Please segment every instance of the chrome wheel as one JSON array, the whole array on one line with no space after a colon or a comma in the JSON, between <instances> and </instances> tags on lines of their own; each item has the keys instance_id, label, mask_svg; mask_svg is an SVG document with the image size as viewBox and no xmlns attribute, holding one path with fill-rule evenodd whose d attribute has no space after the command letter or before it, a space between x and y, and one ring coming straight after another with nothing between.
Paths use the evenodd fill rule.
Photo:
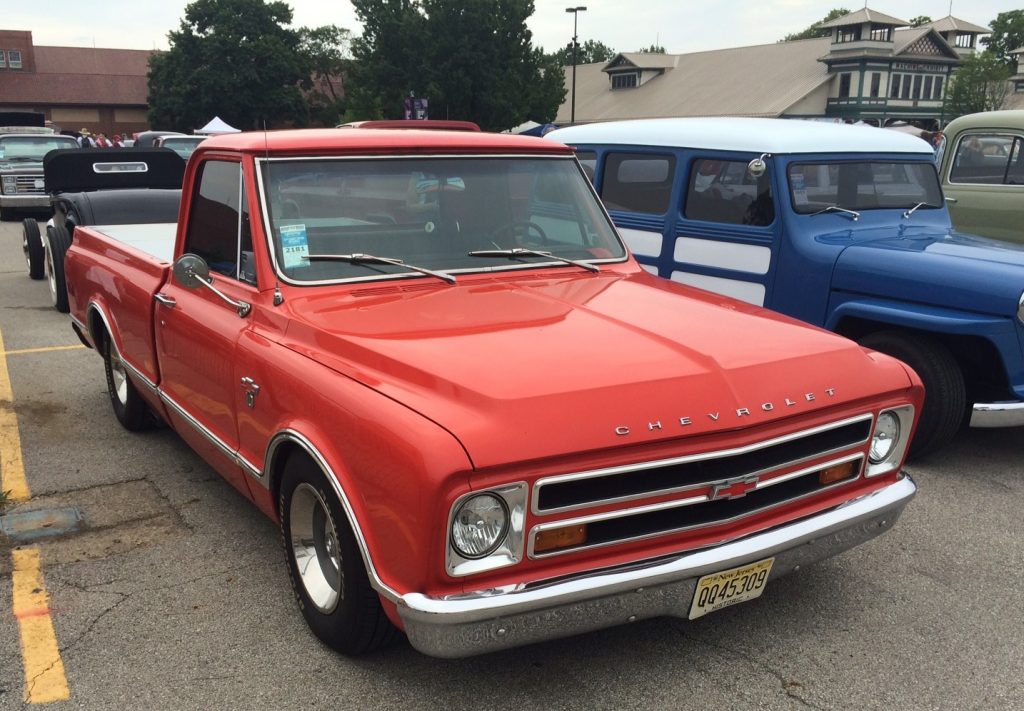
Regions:
<instances>
[{"instance_id":1,"label":"chrome wheel","mask_svg":"<svg viewBox=\"0 0 1024 711\"><path fill-rule=\"evenodd\" d=\"M309 599L321 614L329 614L334 611L342 597L344 578L341 566L341 553L336 529L327 505L314 487L307 483L301 483L296 488L292 496L289 513L291 545L300 581Z\"/></svg>"},{"instance_id":2,"label":"chrome wheel","mask_svg":"<svg viewBox=\"0 0 1024 711\"><path fill-rule=\"evenodd\" d=\"M56 305L57 301L57 285L53 262L52 251L47 243L44 247L44 270L50 292L52 304Z\"/></svg>"},{"instance_id":3,"label":"chrome wheel","mask_svg":"<svg viewBox=\"0 0 1024 711\"><path fill-rule=\"evenodd\" d=\"M27 232L23 230L23 250L24 256L26 263L27 267L31 272L32 264L29 251L29 238Z\"/></svg>"},{"instance_id":4,"label":"chrome wheel","mask_svg":"<svg viewBox=\"0 0 1024 711\"><path fill-rule=\"evenodd\" d=\"M113 388L114 393L119 401L122 405L127 405L128 399L128 380L124 365L115 344L111 340L110 345L109 358Z\"/></svg>"}]
</instances>

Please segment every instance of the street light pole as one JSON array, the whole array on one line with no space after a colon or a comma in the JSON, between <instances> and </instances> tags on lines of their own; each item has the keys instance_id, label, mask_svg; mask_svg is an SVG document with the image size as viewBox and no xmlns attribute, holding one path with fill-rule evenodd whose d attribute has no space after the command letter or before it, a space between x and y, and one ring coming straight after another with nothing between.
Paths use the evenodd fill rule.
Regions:
<instances>
[{"instance_id":1,"label":"street light pole","mask_svg":"<svg viewBox=\"0 0 1024 711\"><path fill-rule=\"evenodd\" d=\"M576 82L577 47L578 47L577 36L577 25L578 13L588 9L584 6L575 6L577 7L566 8L565 12L574 14L574 28L572 40L572 76L571 99L571 116L570 120L571 124L575 125L575 104Z\"/></svg>"}]
</instances>

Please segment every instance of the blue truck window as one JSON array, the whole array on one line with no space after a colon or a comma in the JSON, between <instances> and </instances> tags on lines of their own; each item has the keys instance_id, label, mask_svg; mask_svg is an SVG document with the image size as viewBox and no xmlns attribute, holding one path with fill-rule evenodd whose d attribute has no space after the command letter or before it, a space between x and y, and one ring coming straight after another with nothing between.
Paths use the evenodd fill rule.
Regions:
<instances>
[{"instance_id":1,"label":"blue truck window","mask_svg":"<svg viewBox=\"0 0 1024 711\"><path fill-rule=\"evenodd\" d=\"M689 219L710 221L731 224L741 224L767 227L774 219L774 208L768 172L757 179L749 174L746 161L729 161L710 159L698 159L693 162L686 198L684 215Z\"/></svg>"},{"instance_id":2,"label":"blue truck window","mask_svg":"<svg viewBox=\"0 0 1024 711\"><path fill-rule=\"evenodd\" d=\"M669 207L676 160L675 156L612 152L606 156L601 198L609 209L659 214L665 214Z\"/></svg>"}]
</instances>

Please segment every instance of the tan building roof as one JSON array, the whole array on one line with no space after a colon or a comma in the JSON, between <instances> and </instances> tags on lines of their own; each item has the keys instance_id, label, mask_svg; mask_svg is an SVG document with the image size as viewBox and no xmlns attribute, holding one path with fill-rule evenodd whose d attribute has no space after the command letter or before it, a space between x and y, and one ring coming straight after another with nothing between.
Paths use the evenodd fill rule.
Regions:
<instances>
[{"instance_id":1,"label":"tan building roof","mask_svg":"<svg viewBox=\"0 0 1024 711\"><path fill-rule=\"evenodd\" d=\"M50 105L55 104L93 106L97 105L146 106L148 90L147 81L149 50L135 50L38 46L34 46L35 72L4 71L0 77L0 95L4 104Z\"/></svg>"},{"instance_id":2,"label":"tan building roof","mask_svg":"<svg viewBox=\"0 0 1024 711\"><path fill-rule=\"evenodd\" d=\"M844 15L829 22L820 25L821 28L832 28L866 23L868 22L902 27L909 26L909 22L866 8Z\"/></svg>"},{"instance_id":3,"label":"tan building roof","mask_svg":"<svg viewBox=\"0 0 1024 711\"><path fill-rule=\"evenodd\" d=\"M677 55L661 55L664 72L634 88L611 89L605 62L577 66L576 87L576 122L586 122L641 118L723 115L777 117L830 80L826 66L817 60L829 49L831 38L812 39ZM569 123L571 94L567 95L555 119L555 123ZM566 86L571 87L571 67L566 67ZM647 62L659 55L642 55Z\"/></svg>"},{"instance_id":4,"label":"tan building roof","mask_svg":"<svg viewBox=\"0 0 1024 711\"><path fill-rule=\"evenodd\" d=\"M976 25L950 15L935 21L928 23L922 26L933 28L938 32L961 31L959 32L986 34L991 33L991 29L986 27Z\"/></svg>"},{"instance_id":5,"label":"tan building roof","mask_svg":"<svg viewBox=\"0 0 1024 711\"><path fill-rule=\"evenodd\" d=\"M605 67L613 65L619 58L625 59L629 63L641 69L652 69L671 68L675 66L680 55L673 55L658 53L621 53L611 60Z\"/></svg>"}]
</instances>

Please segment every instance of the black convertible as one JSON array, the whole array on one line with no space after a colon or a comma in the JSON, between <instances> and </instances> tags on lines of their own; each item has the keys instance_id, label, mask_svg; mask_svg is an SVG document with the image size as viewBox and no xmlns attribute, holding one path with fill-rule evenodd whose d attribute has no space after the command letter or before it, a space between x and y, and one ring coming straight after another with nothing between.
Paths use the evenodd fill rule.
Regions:
<instances>
[{"instance_id":1,"label":"black convertible","mask_svg":"<svg viewBox=\"0 0 1024 711\"><path fill-rule=\"evenodd\" d=\"M144 149L85 149L52 151L44 157L44 187L50 196L53 216L47 223L45 236L41 236L37 222L31 218L23 221L23 248L30 278L36 279L47 278L54 307L61 312L69 311L64 274L64 257L71 244L74 228L79 225L141 224L175 222L178 215L185 162L177 153L167 148Z\"/></svg>"}]
</instances>

